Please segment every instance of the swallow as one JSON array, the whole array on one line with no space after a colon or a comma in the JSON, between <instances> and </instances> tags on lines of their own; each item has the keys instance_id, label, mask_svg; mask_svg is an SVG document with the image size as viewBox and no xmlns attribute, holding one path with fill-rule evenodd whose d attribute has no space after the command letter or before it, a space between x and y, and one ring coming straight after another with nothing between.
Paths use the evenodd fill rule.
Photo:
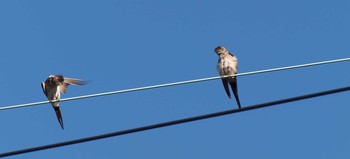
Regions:
<instances>
[{"instance_id":1,"label":"swallow","mask_svg":"<svg viewBox=\"0 0 350 159\"><path fill-rule=\"evenodd\" d=\"M61 93L66 93L66 91L69 85L84 85L87 83L86 82L80 79L70 78L63 77L63 76L59 74L60 75L50 75L47 79L46 81L41 83L41 88L42 86L43 91L47 98L51 103L54 109L58 120L60 124L62 129L64 129L63 121L61 113L59 106L59 102Z\"/></svg>"},{"instance_id":2,"label":"swallow","mask_svg":"<svg viewBox=\"0 0 350 159\"><path fill-rule=\"evenodd\" d=\"M219 46L215 48L215 52L219 57L218 63L217 66L217 71L219 72L220 76L234 75L237 74L237 70L238 62L236 57L229 52L226 48L222 46ZM238 94L237 81L237 77L235 76L232 76L228 77L222 77L222 82L226 92L229 98L231 99L231 95L229 90L229 86L228 85L230 84L232 91L236 99L237 105L238 103L238 108L241 108L241 106Z\"/></svg>"}]
</instances>

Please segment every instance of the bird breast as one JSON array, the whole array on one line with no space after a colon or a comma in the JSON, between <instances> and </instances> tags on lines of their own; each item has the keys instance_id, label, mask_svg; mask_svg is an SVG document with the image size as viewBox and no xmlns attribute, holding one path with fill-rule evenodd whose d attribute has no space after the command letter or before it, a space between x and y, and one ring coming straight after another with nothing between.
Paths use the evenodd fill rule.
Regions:
<instances>
[{"instance_id":1,"label":"bird breast","mask_svg":"<svg viewBox=\"0 0 350 159\"><path fill-rule=\"evenodd\" d=\"M236 74L237 72L237 61L235 60L233 60L229 58L223 58L219 60L217 67L218 67L218 72L219 70L220 75L229 75Z\"/></svg>"}]
</instances>

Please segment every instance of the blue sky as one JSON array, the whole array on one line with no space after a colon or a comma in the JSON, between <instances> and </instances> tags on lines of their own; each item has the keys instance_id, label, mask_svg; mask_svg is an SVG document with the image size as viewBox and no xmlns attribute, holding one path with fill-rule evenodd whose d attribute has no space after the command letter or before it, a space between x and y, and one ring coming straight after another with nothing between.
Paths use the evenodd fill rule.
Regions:
<instances>
[{"instance_id":1,"label":"blue sky","mask_svg":"<svg viewBox=\"0 0 350 159\"><path fill-rule=\"evenodd\" d=\"M85 79L91 81L87 86L71 86L62 98L157 84L215 76L217 57L213 51L216 46L223 45L239 58L239 72L244 72L319 61L349 57L350 17L350 2L345 0L333 1L281 1L273 0L261 1L257 0L239 1L173 1L107 0L103 1L79 0L68 1L20 0L1 0L0 5L0 48L1 56L0 93L1 97L0 106L41 101L46 100L39 84L51 74L62 74L68 77ZM170 159L187 158L234 158L248 159L252 158L269 159L273 158L296 159L329 158L346 159L350 157L349 120L349 92L257 110L122 136L69 146L15 156L10 158L83 158L87 159L102 158L166 158ZM106 133L198 115L237 108L236 102L227 98L220 80L199 83L60 103L65 126L65 130L61 130L51 105L47 104L39 106L1 111L0 119L2 127L0 138L0 152L5 152ZM349 84L348 70L350 62L271 73L239 77L238 82L240 99L243 107L268 101L346 86Z\"/></svg>"}]
</instances>

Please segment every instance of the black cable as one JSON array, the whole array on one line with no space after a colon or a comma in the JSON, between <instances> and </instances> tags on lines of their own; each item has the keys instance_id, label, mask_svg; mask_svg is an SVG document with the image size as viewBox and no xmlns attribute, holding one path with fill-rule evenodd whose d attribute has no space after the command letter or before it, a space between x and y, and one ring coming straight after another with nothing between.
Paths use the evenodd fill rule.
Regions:
<instances>
[{"instance_id":1,"label":"black cable","mask_svg":"<svg viewBox=\"0 0 350 159\"><path fill-rule=\"evenodd\" d=\"M246 107L239 109L230 110L219 112L203 115L182 119L167 122L151 125L130 129L111 133L93 136L74 140L57 143L41 146L35 147L9 152L7 152L0 154L0 157L3 157L16 155L26 153L53 148L70 145L91 141L96 140L117 136L138 132L143 131L159 128L173 125L200 120L225 115L242 112L250 110L262 108L280 104L296 101L327 95L341 92L350 90L350 86L346 87L320 92L309 94L299 96L280 100L259 104L254 105Z\"/></svg>"}]
</instances>

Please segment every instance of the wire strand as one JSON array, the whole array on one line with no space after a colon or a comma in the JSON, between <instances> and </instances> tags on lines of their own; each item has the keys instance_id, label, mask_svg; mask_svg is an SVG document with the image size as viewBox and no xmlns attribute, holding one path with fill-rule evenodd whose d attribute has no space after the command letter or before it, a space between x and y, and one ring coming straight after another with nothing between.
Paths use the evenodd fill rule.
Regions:
<instances>
[{"instance_id":1,"label":"wire strand","mask_svg":"<svg viewBox=\"0 0 350 159\"><path fill-rule=\"evenodd\" d=\"M297 101L303 100L311 98L338 93L350 90L350 86L319 92L298 96L279 100L258 104L246 107L240 109L236 109L224 111L203 115L186 118L167 122L161 123L140 127L110 133L99 135L83 138L68 141L41 146L24 149L10 152L7 152L0 154L0 157L4 157L22 154L37 151L55 148L65 146L81 143L87 142L95 140L103 139L111 137L124 135L138 132L170 126L180 124L201 120L220 116L232 114L252 110L282 104Z\"/></svg>"},{"instance_id":2,"label":"wire strand","mask_svg":"<svg viewBox=\"0 0 350 159\"><path fill-rule=\"evenodd\" d=\"M166 87L180 85L194 83L207 81L219 79L223 77L229 77L227 76L217 76L213 77L203 78L191 80L170 83L155 85L142 87L127 89L114 91L101 93L92 94L66 98L60 100L60 102L83 99L110 95L124 93L138 91L152 89ZM317 62L304 64L289 66L276 68L261 70L249 72L241 73L234 75L230 75L233 76L243 76L257 74L271 72L298 68L307 67L326 64L341 62L348 61L350 60L350 58L344 58L340 59L332 60ZM32 106L46 104L51 102L48 101L40 101L42 102L37 102L22 104L6 106L0 107L0 111L2 110L18 108ZM54 102L56 101L51 101Z\"/></svg>"}]
</instances>

